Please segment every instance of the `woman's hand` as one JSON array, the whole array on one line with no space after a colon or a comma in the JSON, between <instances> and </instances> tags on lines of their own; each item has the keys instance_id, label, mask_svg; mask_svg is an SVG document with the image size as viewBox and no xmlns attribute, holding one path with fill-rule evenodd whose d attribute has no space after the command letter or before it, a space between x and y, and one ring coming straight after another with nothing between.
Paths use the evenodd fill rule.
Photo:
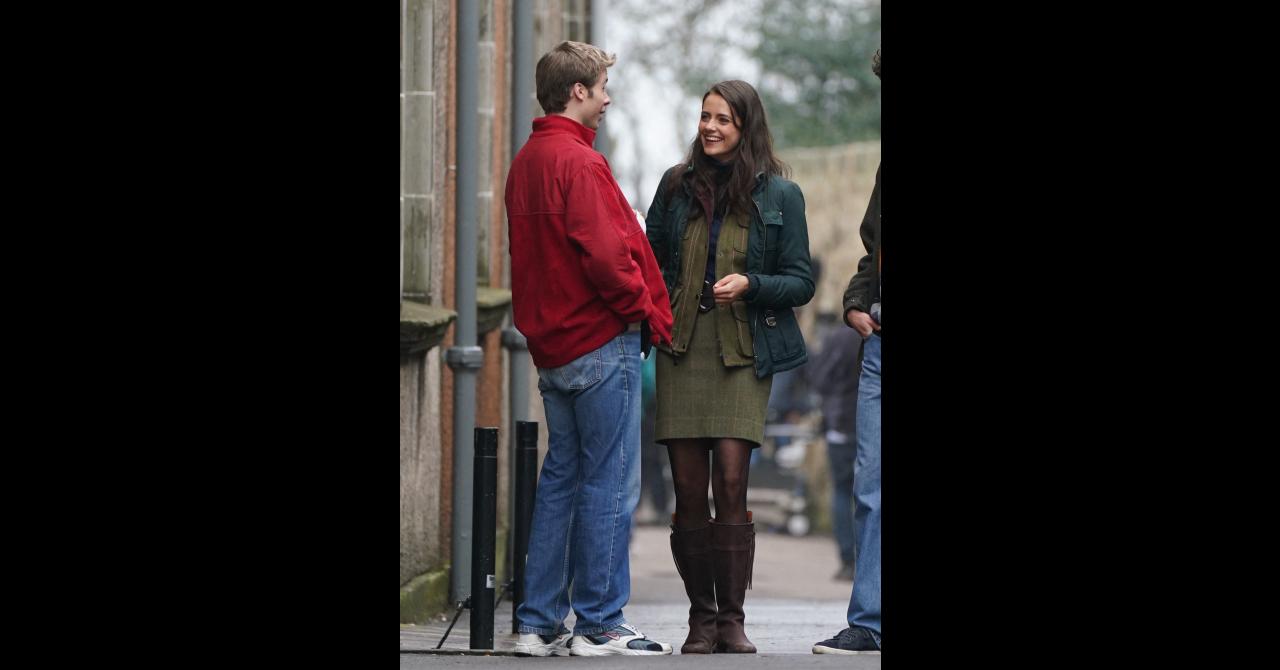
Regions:
<instances>
[{"instance_id":1,"label":"woman's hand","mask_svg":"<svg viewBox=\"0 0 1280 670\"><path fill-rule=\"evenodd\" d=\"M744 274L729 274L714 284L713 289L716 304L725 304L740 300L749 288L749 280Z\"/></svg>"}]
</instances>

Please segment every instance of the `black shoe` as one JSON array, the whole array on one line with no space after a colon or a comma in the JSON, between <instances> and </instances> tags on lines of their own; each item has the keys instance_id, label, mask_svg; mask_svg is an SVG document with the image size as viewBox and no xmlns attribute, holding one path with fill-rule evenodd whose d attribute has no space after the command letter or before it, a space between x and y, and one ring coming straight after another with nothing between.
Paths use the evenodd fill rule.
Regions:
<instances>
[{"instance_id":1,"label":"black shoe","mask_svg":"<svg viewBox=\"0 0 1280 670\"><path fill-rule=\"evenodd\" d=\"M833 575L833 579L839 581L853 581L855 576L855 567L854 563L843 563L838 572Z\"/></svg>"},{"instance_id":2,"label":"black shoe","mask_svg":"<svg viewBox=\"0 0 1280 670\"><path fill-rule=\"evenodd\" d=\"M881 653L880 645L869 629L861 627L850 627L841 631L832 638L813 645L812 652L816 654L846 654Z\"/></svg>"}]
</instances>

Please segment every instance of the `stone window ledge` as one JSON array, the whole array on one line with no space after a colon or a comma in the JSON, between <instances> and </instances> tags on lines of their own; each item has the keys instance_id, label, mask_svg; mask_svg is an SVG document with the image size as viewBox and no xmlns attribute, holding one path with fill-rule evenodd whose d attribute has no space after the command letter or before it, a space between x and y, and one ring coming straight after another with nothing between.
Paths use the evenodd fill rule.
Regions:
<instances>
[{"instance_id":1,"label":"stone window ledge","mask_svg":"<svg viewBox=\"0 0 1280 670\"><path fill-rule=\"evenodd\" d=\"M402 355L423 353L440 344L450 326L457 318L457 313L446 308L409 301L402 301L400 309L400 350ZM506 289L478 286L476 290L477 314L477 334L481 336L500 327L505 319L511 300L511 292Z\"/></svg>"},{"instance_id":2,"label":"stone window ledge","mask_svg":"<svg viewBox=\"0 0 1280 670\"><path fill-rule=\"evenodd\" d=\"M402 301L400 307L400 354L406 355L423 353L438 345L442 341L449 326L457 317L456 312L444 308L410 301Z\"/></svg>"},{"instance_id":3,"label":"stone window ledge","mask_svg":"<svg viewBox=\"0 0 1280 670\"><path fill-rule=\"evenodd\" d=\"M512 300L511 291L506 289L477 286L477 333L481 336L501 326Z\"/></svg>"}]
</instances>

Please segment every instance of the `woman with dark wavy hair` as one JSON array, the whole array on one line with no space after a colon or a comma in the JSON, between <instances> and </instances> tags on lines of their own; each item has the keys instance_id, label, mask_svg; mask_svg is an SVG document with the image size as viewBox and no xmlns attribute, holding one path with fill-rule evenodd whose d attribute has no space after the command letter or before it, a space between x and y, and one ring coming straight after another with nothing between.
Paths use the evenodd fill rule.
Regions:
<instances>
[{"instance_id":1,"label":"woman with dark wavy hair","mask_svg":"<svg viewBox=\"0 0 1280 670\"><path fill-rule=\"evenodd\" d=\"M754 653L756 649L745 634L743 605L754 562L755 533L745 499L751 450L761 444L773 373L794 368L806 362L806 349L792 308L808 303L814 294L803 195L796 184L784 178L787 168L774 154L764 109L756 90L744 81L718 82L704 94L698 132L684 161L665 172L647 216L647 234L670 294L674 323L670 347L661 347L657 364L657 416L655 440L667 446L677 497L671 537L672 554L690 600L689 633L680 653ZM715 518L707 503L708 484L714 494Z\"/></svg>"}]
</instances>

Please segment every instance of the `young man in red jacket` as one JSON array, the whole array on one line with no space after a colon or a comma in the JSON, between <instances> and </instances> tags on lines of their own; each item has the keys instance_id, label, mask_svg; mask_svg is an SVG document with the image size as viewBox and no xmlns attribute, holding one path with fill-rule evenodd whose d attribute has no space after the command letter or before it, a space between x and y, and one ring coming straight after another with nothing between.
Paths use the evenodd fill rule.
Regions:
<instances>
[{"instance_id":1,"label":"young man in red jacket","mask_svg":"<svg viewBox=\"0 0 1280 670\"><path fill-rule=\"evenodd\" d=\"M607 70L617 59L588 44L565 41L541 58L536 66L537 97L547 116L533 120L533 132L510 167L505 193L509 226L514 324L524 334L538 373L548 426L549 447L538 482L525 574L525 599L517 611L520 635L515 652L530 655L670 655L671 645L652 641L626 622L622 610L630 594L629 541L631 518L640 493L640 426L642 333L652 344L669 343L672 318L668 294L647 239L604 158L591 147L610 100L606 92ZM577 617L572 639L563 622L571 605Z\"/></svg>"}]
</instances>

